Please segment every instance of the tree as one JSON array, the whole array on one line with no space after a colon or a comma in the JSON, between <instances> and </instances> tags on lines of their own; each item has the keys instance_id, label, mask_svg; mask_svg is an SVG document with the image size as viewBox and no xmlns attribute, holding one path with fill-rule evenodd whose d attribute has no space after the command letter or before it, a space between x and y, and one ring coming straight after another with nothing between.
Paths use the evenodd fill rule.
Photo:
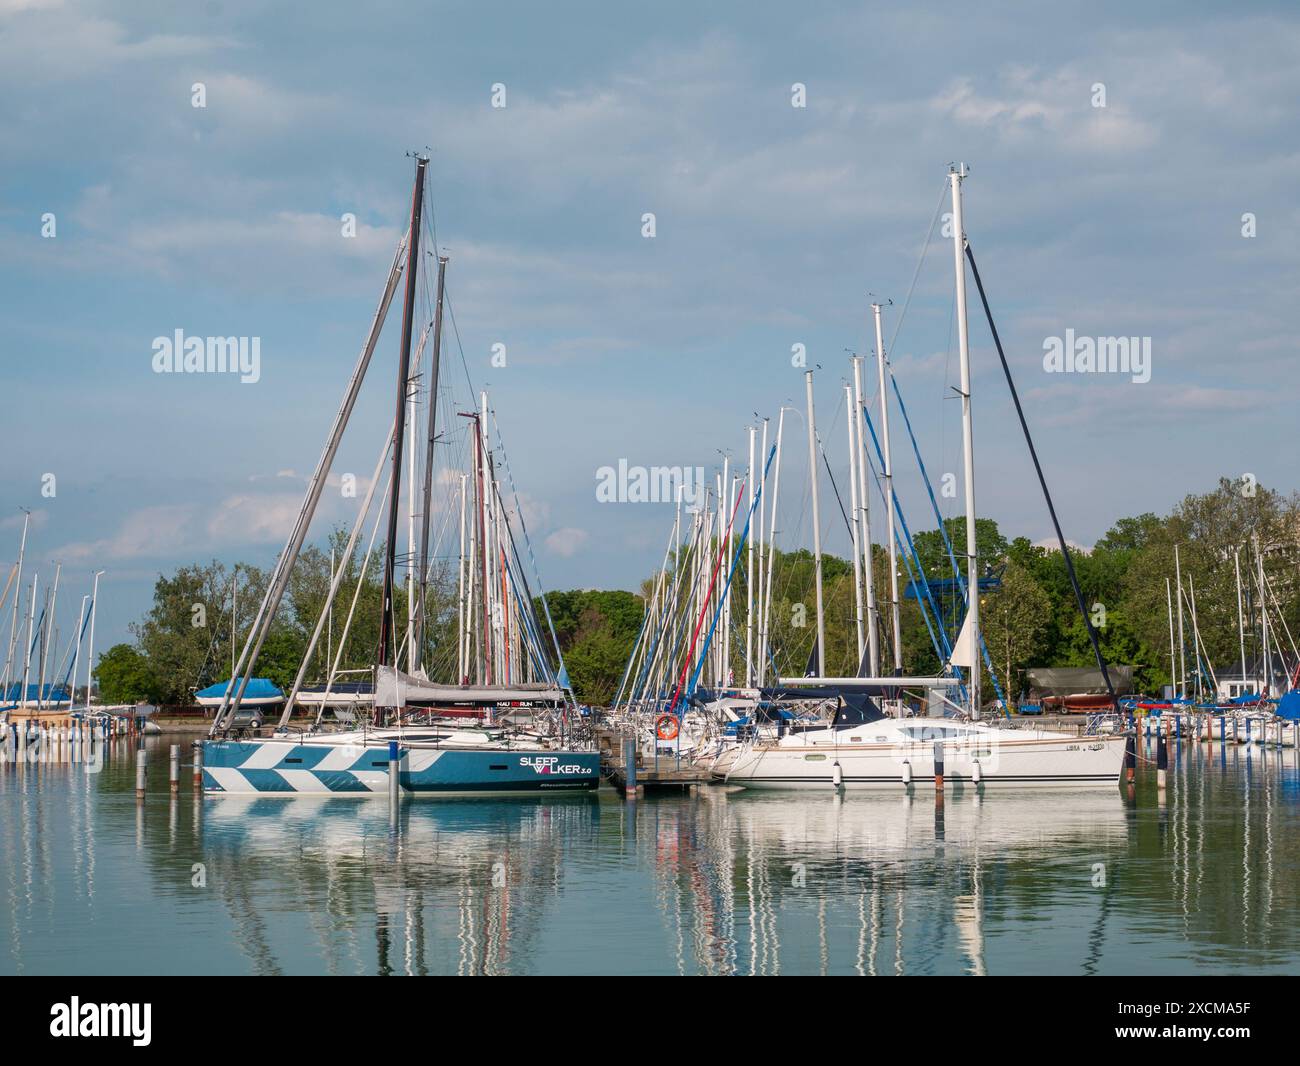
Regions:
<instances>
[{"instance_id":1,"label":"tree","mask_svg":"<svg viewBox=\"0 0 1300 1066\"><path fill-rule=\"evenodd\" d=\"M1045 649L1045 638L1049 632L1052 605L1050 597L1039 586L1027 569L1014 560L1007 564L1000 588L981 597L981 623L990 658L996 669L1003 671L1003 688L1010 701L1020 689L1020 679L1025 668L1033 664Z\"/></svg>"},{"instance_id":2,"label":"tree","mask_svg":"<svg viewBox=\"0 0 1300 1066\"><path fill-rule=\"evenodd\" d=\"M111 704L123 703L160 702L161 688L145 656L129 644L120 643L111 647L100 656L95 672L100 699Z\"/></svg>"}]
</instances>

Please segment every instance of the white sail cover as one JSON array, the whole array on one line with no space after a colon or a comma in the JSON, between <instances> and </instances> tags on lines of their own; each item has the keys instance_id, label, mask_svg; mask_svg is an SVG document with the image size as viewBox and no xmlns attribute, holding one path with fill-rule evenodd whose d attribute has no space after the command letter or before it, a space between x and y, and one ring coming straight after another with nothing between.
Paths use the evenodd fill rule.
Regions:
<instances>
[{"instance_id":1,"label":"white sail cover","mask_svg":"<svg viewBox=\"0 0 1300 1066\"><path fill-rule=\"evenodd\" d=\"M969 612L964 619L962 627L953 648L951 656L949 661L951 665L969 669L974 667L975 661L974 637Z\"/></svg>"},{"instance_id":2,"label":"white sail cover","mask_svg":"<svg viewBox=\"0 0 1300 1066\"><path fill-rule=\"evenodd\" d=\"M380 667L377 672L375 705L381 707L398 707L413 703L498 702L565 702L565 693L555 685L545 683L504 686L461 686L437 683L407 674L390 667Z\"/></svg>"}]
</instances>

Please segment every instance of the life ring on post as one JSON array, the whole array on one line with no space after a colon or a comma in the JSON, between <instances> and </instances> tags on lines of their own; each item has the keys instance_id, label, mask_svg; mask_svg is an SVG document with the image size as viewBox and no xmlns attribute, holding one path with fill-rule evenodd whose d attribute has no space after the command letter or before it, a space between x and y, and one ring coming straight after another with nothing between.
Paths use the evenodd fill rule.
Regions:
<instances>
[{"instance_id":1,"label":"life ring on post","mask_svg":"<svg viewBox=\"0 0 1300 1066\"><path fill-rule=\"evenodd\" d=\"M671 714L662 714L656 720L656 735L660 740L669 741L676 739L679 732L679 725L677 717Z\"/></svg>"}]
</instances>

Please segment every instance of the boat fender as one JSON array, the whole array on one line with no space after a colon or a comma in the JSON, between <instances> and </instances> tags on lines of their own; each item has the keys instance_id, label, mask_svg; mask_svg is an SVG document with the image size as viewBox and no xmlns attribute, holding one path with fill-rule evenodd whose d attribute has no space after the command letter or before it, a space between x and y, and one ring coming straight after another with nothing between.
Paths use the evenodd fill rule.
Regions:
<instances>
[{"instance_id":1,"label":"boat fender","mask_svg":"<svg viewBox=\"0 0 1300 1066\"><path fill-rule=\"evenodd\" d=\"M834 787L839 788L843 786L843 771L840 764L837 760L832 767L832 783Z\"/></svg>"},{"instance_id":2,"label":"boat fender","mask_svg":"<svg viewBox=\"0 0 1300 1066\"><path fill-rule=\"evenodd\" d=\"M912 783L912 770L910 761L904 761L902 765L902 783L906 786L910 786Z\"/></svg>"},{"instance_id":3,"label":"boat fender","mask_svg":"<svg viewBox=\"0 0 1300 1066\"><path fill-rule=\"evenodd\" d=\"M656 735L660 740L669 741L676 739L679 731L678 719L675 715L663 714L656 719Z\"/></svg>"},{"instance_id":4,"label":"boat fender","mask_svg":"<svg viewBox=\"0 0 1300 1066\"><path fill-rule=\"evenodd\" d=\"M981 783L982 779L982 770L978 758L972 761L972 782L977 785Z\"/></svg>"}]
</instances>

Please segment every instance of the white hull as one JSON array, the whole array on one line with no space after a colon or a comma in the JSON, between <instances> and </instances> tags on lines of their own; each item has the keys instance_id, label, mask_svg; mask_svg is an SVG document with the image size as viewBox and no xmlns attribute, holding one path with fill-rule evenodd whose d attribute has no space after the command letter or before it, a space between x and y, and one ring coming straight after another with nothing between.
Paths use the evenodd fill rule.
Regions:
<instances>
[{"instance_id":1,"label":"white hull","mask_svg":"<svg viewBox=\"0 0 1300 1066\"><path fill-rule=\"evenodd\" d=\"M820 730L739 751L726 775L728 783L756 789L898 789L910 786L933 788L935 783L935 744L942 743L944 786L977 785L999 788L1112 788L1118 782L1124 759L1125 736L1088 736L993 729L973 724L937 723L924 719L872 723L848 728Z\"/></svg>"}]
</instances>

